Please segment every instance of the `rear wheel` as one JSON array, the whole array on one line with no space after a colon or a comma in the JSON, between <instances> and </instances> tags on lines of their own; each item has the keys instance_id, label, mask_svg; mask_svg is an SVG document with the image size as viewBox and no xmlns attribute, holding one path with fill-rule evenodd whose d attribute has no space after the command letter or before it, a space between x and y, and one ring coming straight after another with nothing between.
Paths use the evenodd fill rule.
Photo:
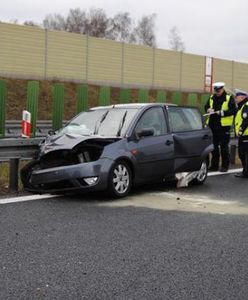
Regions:
<instances>
[{"instance_id":1,"label":"rear wheel","mask_svg":"<svg viewBox=\"0 0 248 300\"><path fill-rule=\"evenodd\" d=\"M132 174L131 170L129 166L126 162L122 161L117 161L113 166L110 172L109 177L108 191L110 195L111 196L115 198L121 198L127 196L131 189L132 185Z\"/></svg>"},{"instance_id":2,"label":"rear wheel","mask_svg":"<svg viewBox=\"0 0 248 300\"><path fill-rule=\"evenodd\" d=\"M194 184L199 184L197 185L203 184L207 177L208 172L208 168L207 163L206 161L203 161L201 166L200 170L199 170L197 175L192 182Z\"/></svg>"}]
</instances>

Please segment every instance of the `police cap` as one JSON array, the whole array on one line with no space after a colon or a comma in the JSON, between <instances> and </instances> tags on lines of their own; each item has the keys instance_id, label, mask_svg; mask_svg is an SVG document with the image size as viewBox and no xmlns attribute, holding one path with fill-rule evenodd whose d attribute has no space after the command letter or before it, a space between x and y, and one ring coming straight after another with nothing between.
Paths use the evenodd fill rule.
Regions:
<instances>
[{"instance_id":1,"label":"police cap","mask_svg":"<svg viewBox=\"0 0 248 300\"><path fill-rule=\"evenodd\" d=\"M214 90L218 91L219 90L223 88L224 88L225 84L224 82L215 82L213 85Z\"/></svg>"},{"instance_id":2,"label":"police cap","mask_svg":"<svg viewBox=\"0 0 248 300\"><path fill-rule=\"evenodd\" d=\"M248 95L248 93L245 91L238 89L234 89L234 95L237 96L243 96L247 97Z\"/></svg>"}]
</instances>

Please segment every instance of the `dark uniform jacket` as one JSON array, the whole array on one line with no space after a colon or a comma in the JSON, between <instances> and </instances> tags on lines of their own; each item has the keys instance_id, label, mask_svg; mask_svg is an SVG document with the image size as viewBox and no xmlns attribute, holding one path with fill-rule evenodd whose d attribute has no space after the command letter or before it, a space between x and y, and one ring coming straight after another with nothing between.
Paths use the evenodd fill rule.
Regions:
<instances>
[{"instance_id":1,"label":"dark uniform jacket","mask_svg":"<svg viewBox=\"0 0 248 300\"><path fill-rule=\"evenodd\" d=\"M221 124L221 116L217 114L212 114L214 115L210 115L209 122L209 126L212 130L214 132L225 132L230 130L230 126L224 126L224 128ZM220 111L222 107L223 102L226 101L226 97L227 93L224 91L222 95L218 97L219 96L215 95L211 98L213 98L213 107L214 111ZM228 116L235 115L236 111L236 106L234 98L231 95L228 106L228 110L224 112L224 116ZM207 113L207 111L210 107L210 97L209 99L205 106L205 110Z\"/></svg>"},{"instance_id":2,"label":"dark uniform jacket","mask_svg":"<svg viewBox=\"0 0 248 300\"><path fill-rule=\"evenodd\" d=\"M243 119L240 129L241 132L244 132L248 126L248 105L245 105L242 110L241 114L243 118ZM238 110L240 110L245 103L248 102L248 98L245 98L242 102L238 103ZM248 136L247 135L243 136L241 135L239 138L242 140L248 140Z\"/></svg>"}]
</instances>

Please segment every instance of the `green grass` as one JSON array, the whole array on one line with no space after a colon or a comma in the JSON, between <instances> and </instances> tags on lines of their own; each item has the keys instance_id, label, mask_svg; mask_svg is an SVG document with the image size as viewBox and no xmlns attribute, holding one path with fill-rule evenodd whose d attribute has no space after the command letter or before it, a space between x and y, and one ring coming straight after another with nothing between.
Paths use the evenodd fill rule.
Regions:
<instances>
[{"instance_id":1,"label":"green grass","mask_svg":"<svg viewBox=\"0 0 248 300\"><path fill-rule=\"evenodd\" d=\"M0 162L0 186L1 186L5 184L8 177L9 168L8 167L8 163L2 162Z\"/></svg>"},{"instance_id":2,"label":"green grass","mask_svg":"<svg viewBox=\"0 0 248 300\"><path fill-rule=\"evenodd\" d=\"M7 162L0 162L0 195L8 192L9 180L9 163ZM21 161L19 165L19 169L20 169L28 162L26 161ZM23 187L21 181L19 177L18 187L20 191Z\"/></svg>"}]
</instances>

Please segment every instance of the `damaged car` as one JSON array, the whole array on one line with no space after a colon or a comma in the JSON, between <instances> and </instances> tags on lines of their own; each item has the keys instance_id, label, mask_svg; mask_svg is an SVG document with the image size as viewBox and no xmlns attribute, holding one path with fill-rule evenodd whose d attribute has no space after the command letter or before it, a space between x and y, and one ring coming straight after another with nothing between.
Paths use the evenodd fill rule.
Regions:
<instances>
[{"instance_id":1,"label":"damaged car","mask_svg":"<svg viewBox=\"0 0 248 300\"><path fill-rule=\"evenodd\" d=\"M207 162L208 154L213 150L211 130L204 126L201 114L196 107L183 107L165 103L161 104L157 103L149 104L133 103L135 104L122 104L92 108L88 111L81 113L74 118L63 128L56 132L50 133L42 143L37 156L21 170L21 177L25 190L35 193L66 193L70 192L106 190L112 196L118 198L128 195L132 187L137 184L174 178L176 174L191 174L191 180L200 185L207 179Z\"/></svg>"}]
</instances>

